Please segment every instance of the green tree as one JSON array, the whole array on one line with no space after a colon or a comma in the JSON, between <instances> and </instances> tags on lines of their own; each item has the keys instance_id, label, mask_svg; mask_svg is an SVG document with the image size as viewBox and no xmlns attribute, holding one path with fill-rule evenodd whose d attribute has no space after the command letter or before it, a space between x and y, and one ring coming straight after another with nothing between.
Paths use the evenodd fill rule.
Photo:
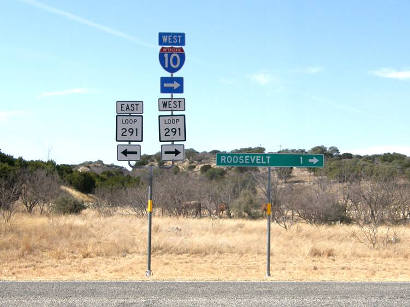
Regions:
<instances>
[{"instance_id":1,"label":"green tree","mask_svg":"<svg viewBox=\"0 0 410 307\"><path fill-rule=\"evenodd\" d=\"M68 183L74 187L74 188L83 193L92 193L94 190L96 186L96 181L93 175L92 175L88 172L83 172L75 171L67 177Z\"/></svg>"},{"instance_id":2,"label":"green tree","mask_svg":"<svg viewBox=\"0 0 410 307\"><path fill-rule=\"evenodd\" d=\"M81 213L82 210L86 209L86 208L83 202L75 199L69 196L60 196L55 202L53 207L53 211L58 214L77 214Z\"/></svg>"},{"instance_id":3,"label":"green tree","mask_svg":"<svg viewBox=\"0 0 410 307\"><path fill-rule=\"evenodd\" d=\"M234 213L236 217L246 217L254 219L261 217L262 213L260 209L262 201L261 199L255 197L254 193L248 190L242 190L238 198L232 202L231 208Z\"/></svg>"},{"instance_id":4,"label":"green tree","mask_svg":"<svg viewBox=\"0 0 410 307\"><path fill-rule=\"evenodd\" d=\"M201 166L200 171L201 174L205 174L208 170L212 168L212 166L208 164Z\"/></svg>"},{"instance_id":5,"label":"green tree","mask_svg":"<svg viewBox=\"0 0 410 307\"><path fill-rule=\"evenodd\" d=\"M6 164L10 166L14 166L15 164L15 160L17 160L13 158L13 156L2 153L0 149L0 163L2 163Z\"/></svg>"},{"instance_id":6,"label":"green tree","mask_svg":"<svg viewBox=\"0 0 410 307\"><path fill-rule=\"evenodd\" d=\"M206 171L205 174L206 177L211 180L216 180L221 179L225 176L226 172L223 168L212 168L212 167Z\"/></svg>"},{"instance_id":7,"label":"green tree","mask_svg":"<svg viewBox=\"0 0 410 307\"><path fill-rule=\"evenodd\" d=\"M353 159L353 155L350 153L344 153L341 155L341 159Z\"/></svg>"},{"instance_id":8,"label":"green tree","mask_svg":"<svg viewBox=\"0 0 410 307\"><path fill-rule=\"evenodd\" d=\"M263 147L245 147L247 148L243 148L232 150L232 153L265 153L265 148Z\"/></svg>"},{"instance_id":9,"label":"green tree","mask_svg":"<svg viewBox=\"0 0 410 307\"><path fill-rule=\"evenodd\" d=\"M73 170L71 166L70 165L62 164L61 165L57 165L56 168L58 174L61 179L66 180L67 176L73 173Z\"/></svg>"},{"instance_id":10,"label":"green tree","mask_svg":"<svg viewBox=\"0 0 410 307\"><path fill-rule=\"evenodd\" d=\"M196 155L198 155L198 151L195 150L191 148L185 150L185 156L189 161L193 161L194 160Z\"/></svg>"}]
</instances>

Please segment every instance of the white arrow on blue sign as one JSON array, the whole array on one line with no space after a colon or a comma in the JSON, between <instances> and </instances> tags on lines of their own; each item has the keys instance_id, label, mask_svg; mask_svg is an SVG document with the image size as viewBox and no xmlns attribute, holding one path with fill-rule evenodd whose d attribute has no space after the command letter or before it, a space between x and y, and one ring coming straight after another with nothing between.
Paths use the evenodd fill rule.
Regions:
<instances>
[{"instance_id":1,"label":"white arrow on blue sign","mask_svg":"<svg viewBox=\"0 0 410 307\"><path fill-rule=\"evenodd\" d=\"M184 64L185 60L185 56L184 49L181 47L163 47L160 49L159 56L159 61L161 65L166 71L170 73L174 73L181 69Z\"/></svg>"},{"instance_id":2,"label":"white arrow on blue sign","mask_svg":"<svg viewBox=\"0 0 410 307\"><path fill-rule=\"evenodd\" d=\"M185 46L185 33L179 33L163 32L159 32L158 41L159 45L162 46Z\"/></svg>"},{"instance_id":3,"label":"white arrow on blue sign","mask_svg":"<svg viewBox=\"0 0 410 307\"><path fill-rule=\"evenodd\" d=\"M172 94L177 93L183 93L184 91L184 86L183 77L161 77L160 80L160 92L163 93L168 93Z\"/></svg>"}]
</instances>

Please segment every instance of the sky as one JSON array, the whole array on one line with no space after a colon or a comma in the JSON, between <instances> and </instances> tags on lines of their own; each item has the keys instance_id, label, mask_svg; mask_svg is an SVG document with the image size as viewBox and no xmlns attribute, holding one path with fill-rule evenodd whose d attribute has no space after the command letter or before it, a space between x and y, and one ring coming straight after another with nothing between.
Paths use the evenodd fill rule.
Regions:
<instances>
[{"instance_id":1,"label":"sky","mask_svg":"<svg viewBox=\"0 0 410 307\"><path fill-rule=\"evenodd\" d=\"M186 33L185 64L174 76L184 77L184 93L174 96L186 98L186 111L175 114L186 114L186 137L185 148L193 148L198 151L223 150L261 146L269 153L286 148L309 149L317 145L336 146L342 152L365 154L399 152L410 156L410 39L409 1L218 1L172 1L40 0L0 0L0 151L30 160L40 159L72 164L98 160L125 166L127 162L117 162L115 110L116 100L142 100L144 104L143 140L140 144L144 155L160 152L161 144L158 138L158 115L170 114L158 111L157 98L170 96L160 93L160 77L170 76L159 64L158 32L182 32Z\"/></svg>"}]
</instances>

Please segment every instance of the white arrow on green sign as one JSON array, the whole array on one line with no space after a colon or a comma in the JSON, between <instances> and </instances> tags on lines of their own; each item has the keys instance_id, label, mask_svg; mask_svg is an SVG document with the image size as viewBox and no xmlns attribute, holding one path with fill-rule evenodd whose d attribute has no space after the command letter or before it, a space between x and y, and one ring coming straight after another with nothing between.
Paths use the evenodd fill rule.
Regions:
<instances>
[{"instance_id":1,"label":"white arrow on green sign","mask_svg":"<svg viewBox=\"0 0 410 307\"><path fill-rule=\"evenodd\" d=\"M275 154L253 153L217 153L216 158L216 165L219 166L253 167L293 167L322 168L324 165L324 156L321 154Z\"/></svg>"}]
</instances>

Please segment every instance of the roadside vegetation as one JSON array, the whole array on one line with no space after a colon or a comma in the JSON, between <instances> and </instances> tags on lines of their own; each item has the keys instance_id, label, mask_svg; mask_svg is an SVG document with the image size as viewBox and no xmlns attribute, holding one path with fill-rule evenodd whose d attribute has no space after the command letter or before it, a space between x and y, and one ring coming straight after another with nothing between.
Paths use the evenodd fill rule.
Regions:
<instances>
[{"instance_id":1,"label":"roadside vegetation","mask_svg":"<svg viewBox=\"0 0 410 307\"><path fill-rule=\"evenodd\" d=\"M276 279L289 280L389 280L389 271L391 280L409 280L410 274L404 263L408 262L410 251L410 157L395 152L381 155L359 156L341 152L335 147L317 146L309 150L299 149L284 149L282 153L312 153L325 155L325 168L310 170L283 168L273 170L271 190L273 237L274 270L279 270ZM27 161L0 152L0 257L2 264L0 279L31 278L37 274L55 278L105 279L126 274L131 264L143 267L145 262L147 183L148 174L146 169L131 171L114 165L106 166L101 161L84 163L80 165L59 165L52 161ZM200 279L223 279L218 272L225 272L234 279L260 275L263 271L266 221L262 220L266 213L267 170L262 168L215 167L216 150L201 153L189 148L186 152L186 160L170 170L154 168L154 221L153 253L167 278L178 278L171 258L181 259L182 275L188 279L193 257L202 264ZM97 260L107 265L119 257L124 269L91 272ZM62 272L51 275L38 267L55 266L60 259L70 267L66 275ZM140 165L161 164L157 155L142 155ZM231 152L265 153L264 147L238 149ZM71 267L71 262L85 265L84 272L78 271L79 267ZM240 273L227 272L230 266L235 269L246 268ZM390 266L384 273L377 270L377 265Z\"/></svg>"}]
</instances>

